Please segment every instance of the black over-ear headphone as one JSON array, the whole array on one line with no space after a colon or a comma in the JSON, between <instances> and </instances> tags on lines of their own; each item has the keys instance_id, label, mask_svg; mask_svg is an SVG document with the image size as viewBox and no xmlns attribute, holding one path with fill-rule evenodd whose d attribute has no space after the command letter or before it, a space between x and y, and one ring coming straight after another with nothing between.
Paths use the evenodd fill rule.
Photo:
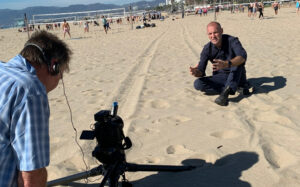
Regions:
<instances>
[{"instance_id":1,"label":"black over-ear headphone","mask_svg":"<svg viewBox=\"0 0 300 187\"><path fill-rule=\"evenodd\" d=\"M60 73L60 70L59 65L60 64L56 63L51 67L51 63L49 59L46 56L44 51L41 47L36 44L32 43L26 43L24 47L25 49L28 46L33 46L37 48L42 53L43 57L43 59L46 63L48 67L48 70L51 75L56 75Z\"/></svg>"}]
</instances>

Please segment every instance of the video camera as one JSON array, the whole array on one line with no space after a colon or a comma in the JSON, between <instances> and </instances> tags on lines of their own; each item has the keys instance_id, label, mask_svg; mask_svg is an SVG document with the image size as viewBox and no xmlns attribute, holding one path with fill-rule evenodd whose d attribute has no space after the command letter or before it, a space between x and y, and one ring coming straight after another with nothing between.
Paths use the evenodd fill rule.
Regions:
<instances>
[{"instance_id":1,"label":"video camera","mask_svg":"<svg viewBox=\"0 0 300 187\"><path fill-rule=\"evenodd\" d=\"M90 131L84 130L81 135L79 139L93 140L95 137L98 143L91 155L105 165L109 165L114 163L117 161L125 161L125 155L124 150L128 149L133 145L129 137L125 137L123 130L124 124L122 118L117 115L118 107L118 103L114 102L111 110L102 110L98 112L94 115L94 119L96 122L94 125L94 130Z\"/></svg>"},{"instance_id":2,"label":"video camera","mask_svg":"<svg viewBox=\"0 0 300 187\"><path fill-rule=\"evenodd\" d=\"M130 163L126 162L125 150L130 148L132 144L131 140L127 137L124 136L123 129L124 124L122 118L118 116L117 117L118 103L114 101L113 105L112 110L102 110L98 112L93 116L96 122L94 125L94 130L90 131L84 130L81 135L79 139L93 140L95 137L97 141L97 145L92 152L92 156L99 160L102 164L88 171L86 171L69 176L47 182L47 186L53 186L63 184L69 184L70 182L82 179L99 175L103 175L103 178L99 186L104 187L107 183L109 187L119 187L119 179L122 175L122 183L121 183L123 187L132 187L131 183L126 180L125 173L127 171L131 172L142 171L147 171L172 172L185 171L190 170L196 168L193 166L183 166L161 165L150 165Z\"/></svg>"}]
</instances>

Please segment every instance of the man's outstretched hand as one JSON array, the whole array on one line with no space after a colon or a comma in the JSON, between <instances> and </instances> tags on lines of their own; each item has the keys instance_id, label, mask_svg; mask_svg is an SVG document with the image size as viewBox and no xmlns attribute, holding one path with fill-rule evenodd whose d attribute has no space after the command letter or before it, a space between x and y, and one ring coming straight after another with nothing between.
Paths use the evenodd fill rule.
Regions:
<instances>
[{"instance_id":1,"label":"man's outstretched hand","mask_svg":"<svg viewBox=\"0 0 300 187\"><path fill-rule=\"evenodd\" d=\"M218 59L214 59L213 62L214 62L213 65L213 71L217 71L228 67L228 62L223 60Z\"/></svg>"},{"instance_id":2,"label":"man's outstretched hand","mask_svg":"<svg viewBox=\"0 0 300 187\"><path fill-rule=\"evenodd\" d=\"M203 75L201 71L199 70L197 66L193 67L190 66L190 71L191 75L195 76L196 77L202 77Z\"/></svg>"}]
</instances>

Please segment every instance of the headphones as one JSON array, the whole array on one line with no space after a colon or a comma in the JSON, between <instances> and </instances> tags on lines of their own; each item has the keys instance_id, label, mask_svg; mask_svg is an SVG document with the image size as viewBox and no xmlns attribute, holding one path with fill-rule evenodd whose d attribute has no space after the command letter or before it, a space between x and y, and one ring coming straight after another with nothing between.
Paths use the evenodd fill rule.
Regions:
<instances>
[{"instance_id":1,"label":"headphones","mask_svg":"<svg viewBox=\"0 0 300 187\"><path fill-rule=\"evenodd\" d=\"M54 76L59 74L60 72L60 68L58 63L54 63L51 68L51 63L49 59L46 56L44 51L41 47L36 44L32 43L26 43L24 47L25 49L28 46L33 46L37 48L42 53L43 57L43 59L46 63L47 64L49 73Z\"/></svg>"}]
</instances>

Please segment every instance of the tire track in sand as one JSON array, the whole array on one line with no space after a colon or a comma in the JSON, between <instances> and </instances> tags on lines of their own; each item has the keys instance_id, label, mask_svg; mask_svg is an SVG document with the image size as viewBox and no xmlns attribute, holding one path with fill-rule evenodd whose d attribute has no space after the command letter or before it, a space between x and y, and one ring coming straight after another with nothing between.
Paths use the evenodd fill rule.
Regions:
<instances>
[{"instance_id":1,"label":"tire track in sand","mask_svg":"<svg viewBox=\"0 0 300 187\"><path fill-rule=\"evenodd\" d=\"M198 43L194 42L193 41L193 40L188 31L187 30L186 26L182 26L182 33L183 37L182 37L184 40L184 42L186 45L192 52L195 56L195 57L199 58L200 54L199 50L198 50L193 46L196 45L194 44L199 45Z\"/></svg>"},{"instance_id":2,"label":"tire track in sand","mask_svg":"<svg viewBox=\"0 0 300 187\"><path fill-rule=\"evenodd\" d=\"M119 114L128 125L124 125L124 132L126 135L131 124L131 118L137 110L137 107L144 84L146 78L148 73L149 67L153 59L158 48L159 44L166 34L168 30L165 31L149 43L143 53L136 58L136 62L132 69L128 73L126 77L121 83L117 90L112 93L113 97L111 103L114 101L118 101L120 106L119 110Z\"/></svg>"},{"instance_id":3,"label":"tire track in sand","mask_svg":"<svg viewBox=\"0 0 300 187\"><path fill-rule=\"evenodd\" d=\"M256 103L261 103L258 105L253 104L250 107L258 112L253 114L246 112L250 109L248 105L244 106L237 106L235 112L239 119L243 123L250 133L249 144L252 148L256 147L262 150L264 159L268 162L272 169L285 168L292 164L297 163L296 155L293 154L291 150L286 150L283 145L287 142L280 142L280 139L284 139L285 137L294 135L293 131L294 129L290 126L295 127L296 125L293 121L283 115L277 114L276 110L274 111L270 111L273 107L270 105L276 105L276 103L267 101L263 99L256 96ZM281 133L277 137L276 139L279 139L279 141L275 141L271 139L269 133L273 133L274 129L278 129ZM298 140L291 141L297 144ZM269 132L268 128L273 128Z\"/></svg>"}]
</instances>

